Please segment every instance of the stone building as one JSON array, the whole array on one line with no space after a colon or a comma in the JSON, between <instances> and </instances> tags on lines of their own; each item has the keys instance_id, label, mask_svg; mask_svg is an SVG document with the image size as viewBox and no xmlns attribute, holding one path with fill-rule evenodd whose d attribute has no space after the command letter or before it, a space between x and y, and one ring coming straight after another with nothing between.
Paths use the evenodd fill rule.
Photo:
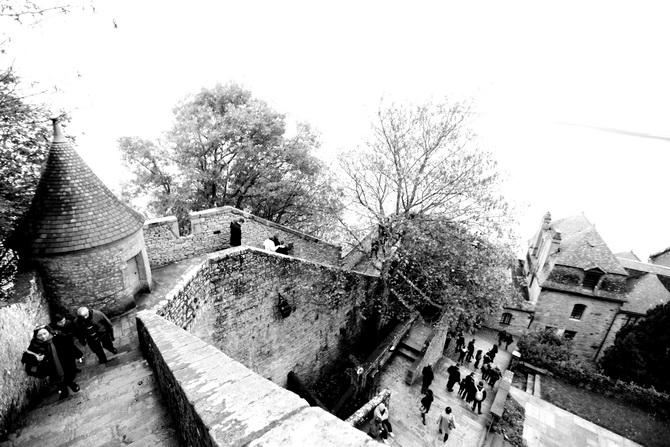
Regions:
<instances>
[{"instance_id":1,"label":"stone building","mask_svg":"<svg viewBox=\"0 0 670 447\"><path fill-rule=\"evenodd\" d=\"M582 214L552 222L549 212L543 218L540 228L530 241L526 258L520 262L520 273L523 277L523 290L526 300L519 304L505 306L495 320L489 321L489 327L519 335L535 330L554 330L560 335L573 340L576 353L583 358L594 361L599 359L607 346L613 343L616 333L622 327L643 317L648 309L670 300L670 294L663 286L659 278L670 277L670 269L641 262L633 254L613 254L592 224Z\"/></svg>"},{"instance_id":2,"label":"stone building","mask_svg":"<svg viewBox=\"0 0 670 447\"><path fill-rule=\"evenodd\" d=\"M151 274L142 230L144 221L143 216L121 203L84 162L64 136L58 123L54 121L54 135L46 163L29 210L8 240L8 245L17 251L23 268L36 270L40 276L55 312L60 309L72 310L84 305L101 310L110 315L119 314L134 306L134 296L138 291L152 287Z\"/></svg>"}]
</instances>

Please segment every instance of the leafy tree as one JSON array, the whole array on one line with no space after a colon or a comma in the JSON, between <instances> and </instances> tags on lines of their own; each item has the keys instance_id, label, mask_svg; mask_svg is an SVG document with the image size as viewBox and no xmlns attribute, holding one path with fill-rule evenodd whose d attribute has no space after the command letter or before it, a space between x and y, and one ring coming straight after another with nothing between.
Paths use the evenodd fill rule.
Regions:
<instances>
[{"instance_id":1,"label":"leafy tree","mask_svg":"<svg viewBox=\"0 0 670 447\"><path fill-rule=\"evenodd\" d=\"M188 210L197 210L226 205L244 209L266 219L318 235L322 234L334 226L339 207L338 192L332 187L325 165L311 154L319 146L318 137L307 124L298 125L297 134L290 138L285 135L285 118L260 100L253 98L251 92L235 84L219 85L187 98L174 109L175 123L162 142L153 143L133 138L121 138L120 145L126 164L136 173L132 183L137 190L149 185L153 200L152 209L156 214L177 213L184 217Z\"/></svg>"},{"instance_id":2,"label":"leafy tree","mask_svg":"<svg viewBox=\"0 0 670 447\"><path fill-rule=\"evenodd\" d=\"M36 188L43 162L47 153L52 133L49 113L42 107L26 103L18 89L19 80L10 68L0 76L0 146L0 242L0 299L6 299L16 273L17 263L16 253L4 246L4 241L11 233L20 216L28 209Z\"/></svg>"},{"instance_id":3,"label":"leafy tree","mask_svg":"<svg viewBox=\"0 0 670 447\"><path fill-rule=\"evenodd\" d=\"M371 136L364 146L341 156L341 166L348 181L346 187L351 199L351 211L374 229L369 249L358 239L355 248L368 253L384 284L383 301L391 294L408 309L431 307L435 310L450 312L463 328L473 326L487 316L498 306L499 300L514 292L508 274L513 261L511 245L509 208L499 192L500 178L490 152L478 145L476 136L471 129L473 114L469 104L446 101L415 106L381 105L372 127ZM403 310L393 306L381 320L399 315Z\"/></svg>"},{"instance_id":4,"label":"leafy tree","mask_svg":"<svg viewBox=\"0 0 670 447\"><path fill-rule=\"evenodd\" d=\"M648 311L646 317L635 324L623 327L617 334L613 345L606 349L601 364L605 374L613 378L628 382L632 381L642 386L653 386L657 391L670 392L670 377L667 372L667 366L670 362L670 311L670 303L665 303Z\"/></svg>"},{"instance_id":5,"label":"leafy tree","mask_svg":"<svg viewBox=\"0 0 670 447\"><path fill-rule=\"evenodd\" d=\"M572 352L572 340L567 339L558 335L552 330L543 330L531 332L523 336L518 342L518 349L521 355L522 360L539 367L550 368L560 362L565 362L574 360L574 356Z\"/></svg>"}]
</instances>

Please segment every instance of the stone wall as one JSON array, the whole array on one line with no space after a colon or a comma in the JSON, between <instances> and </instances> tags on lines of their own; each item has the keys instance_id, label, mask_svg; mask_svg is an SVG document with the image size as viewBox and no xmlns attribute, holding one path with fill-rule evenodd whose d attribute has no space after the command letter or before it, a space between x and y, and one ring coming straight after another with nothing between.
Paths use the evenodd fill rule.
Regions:
<instances>
[{"instance_id":1,"label":"stone wall","mask_svg":"<svg viewBox=\"0 0 670 447\"><path fill-rule=\"evenodd\" d=\"M536 307L535 318L531 326L531 330L538 329L543 329L548 326L556 328L559 334L563 334L565 330L575 331L574 345L575 353L588 360L594 360L601 343L605 337L620 307L621 302L600 300L577 295L544 289ZM584 313L579 320L569 318L575 304L582 304L586 306Z\"/></svg>"},{"instance_id":2,"label":"stone wall","mask_svg":"<svg viewBox=\"0 0 670 447\"><path fill-rule=\"evenodd\" d=\"M146 267L147 259L142 231L138 231L134 234L116 242L104 246L53 257L36 258L44 284L45 290L55 311L66 310L74 314L79 306L86 306L100 310L111 317L122 313L134 307L134 294L141 289L150 287L150 270ZM127 262L132 258L137 258L137 266L142 272L139 286L134 286L127 278Z\"/></svg>"},{"instance_id":3,"label":"stone wall","mask_svg":"<svg viewBox=\"0 0 670 447\"><path fill-rule=\"evenodd\" d=\"M406 383L411 386L422 374L423 368L429 364L433 367L442 359L444 351L444 347L446 340L447 334L450 329L450 325L447 317L448 313L444 313L424 354L421 356L413 363L411 368L406 377Z\"/></svg>"},{"instance_id":4,"label":"stone wall","mask_svg":"<svg viewBox=\"0 0 670 447\"><path fill-rule=\"evenodd\" d=\"M345 422L352 425L353 427L358 428L362 427L365 423L372 419L374 410L379 404L384 403L391 413L390 399L391 395L391 391L387 389L383 389L362 407L349 417Z\"/></svg>"},{"instance_id":5,"label":"stone wall","mask_svg":"<svg viewBox=\"0 0 670 447\"><path fill-rule=\"evenodd\" d=\"M321 409L310 407L303 399L256 374L208 344L150 311L137 313L137 325L141 349L153 370L164 399L177 423L182 445L197 446L309 446L339 447L362 446L372 447L379 445L365 434Z\"/></svg>"},{"instance_id":6,"label":"stone wall","mask_svg":"<svg viewBox=\"0 0 670 447\"><path fill-rule=\"evenodd\" d=\"M27 348L31 340L34 328L40 324L50 323L49 307L36 272L20 273L15 282L13 295L9 302L0 304L0 437L4 430L9 430L14 421L14 419L29 402L32 397L40 393L46 386L46 381L28 377L21 362L22 354Z\"/></svg>"},{"instance_id":7,"label":"stone wall","mask_svg":"<svg viewBox=\"0 0 670 447\"><path fill-rule=\"evenodd\" d=\"M332 265L339 265L341 248L308 235L231 207L227 206L203 211L190 213L191 231L190 236L180 237L176 218L172 216L145 222L144 227L145 238L151 266L156 267L200 255L228 248L230 240L230 222L241 217L246 220L242 225L242 246L263 248L263 241L274 234L281 240L293 244L292 256Z\"/></svg>"},{"instance_id":8,"label":"stone wall","mask_svg":"<svg viewBox=\"0 0 670 447\"><path fill-rule=\"evenodd\" d=\"M308 385L337 359L349 350L365 328L362 313L369 299L373 296L378 278L246 247L240 247L210 255L205 263L189 272L171 292L154 309L157 313L201 338L256 372L282 386L286 385L288 372L293 371ZM280 294L290 305L293 312L283 319L277 306Z\"/></svg>"},{"instance_id":9,"label":"stone wall","mask_svg":"<svg viewBox=\"0 0 670 447\"><path fill-rule=\"evenodd\" d=\"M485 322L485 326L493 330L498 331L504 330L513 335L517 342L518 338L526 334L529 326L533 320L533 312L509 308L503 308ZM509 324L502 324L502 315L508 312L512 316Z\"/></svg>"}]
</instances>

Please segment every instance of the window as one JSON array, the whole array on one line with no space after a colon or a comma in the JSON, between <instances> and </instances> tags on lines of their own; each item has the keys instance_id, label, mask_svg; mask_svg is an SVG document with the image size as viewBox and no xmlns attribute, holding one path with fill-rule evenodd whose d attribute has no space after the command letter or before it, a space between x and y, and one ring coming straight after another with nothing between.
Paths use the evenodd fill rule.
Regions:
<instances>
[{"instance_id":1,"label":"window","mask_svg":"<svg viewBox=\"0 0 670 447\"><path fill-rule=\"evenodd\" d=\"M572 319L580 320L582 317L585 310L586 306L581 304L578 304L574 306L571 314L570 317Z\"/></svg>"},{"instance_id":2,"label":"window","mask_svg":"<svg viewBox=\"0 0 670 447\"><path fill-rule=\"evenodd\" d=\"M598 283L604 272L598 269L586 271L582 284L583 287L591 289L594 289Z\"/></svg>"},{"instance_id":3,"label":"window","mask_svg":"<svg viewBox=\"0 0 670 447\"><path fill-rule=\"evenodd\" d=\"M503 313L500 322L500 324L507 325L509 325L511 321L512 317L512 314L510 313Z\"/></svg>"},{"instance_id":4,"label":"window","mask_svg":"<svg viewBox=\"0 0 670 447\"><path fill-rule=\"evenodd\" d=\"M557 329L556 327L552 326L545 326L545 331L547 332L551 332L555 333Z\"/></svg>"},{"instance_id":5,"label":"window","mask_svg":"<svg viewBox=\"0 0 670 447\"><path fill-rule=\"evenodd\" d=\"M576 334L576 331L565 330L563 336L566 339L573 340Z\"/></svg>"},{"instance_id":6,"label":"window","mask_svg":"<svg viewBox=\"0 0 670 447\"><path fill-rule=\"evenodd\" d=\"M640 318L633 316L627 316L625 321L622 327L624 327L630 324L635 324L638 320Z\"/></svg>"}]
</instances>

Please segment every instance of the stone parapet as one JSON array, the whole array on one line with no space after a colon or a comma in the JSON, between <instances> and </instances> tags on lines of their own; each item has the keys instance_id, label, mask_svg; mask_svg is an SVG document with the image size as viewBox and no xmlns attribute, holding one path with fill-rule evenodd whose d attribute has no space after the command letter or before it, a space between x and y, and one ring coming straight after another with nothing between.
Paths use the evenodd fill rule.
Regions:
<instances>
[{"instance_id":1,"label":"stone parapet","mask_svg":"<svg viewBox=\"0 0 670 447\"><path fill-rule=\"evenodd\" d=\"M384 403L390 412L390 403L391 391L387 389L383 389L362 407L344 421L356 428L359 428L372 418L372 414L374 410L380 403Z\"/></svg>"},{"instance_id":2,"label":"stone parapet","mask_svg":"<svg viewBox=\"0 0 670 447\"><path fill-rule=\"evenodd\" d=\"M8 303L0 304L0 366L0 438L4 430L10 430L15 418L26 406L32 398L47 388L47 382L27 376L21 362L22 353L26 350L31 340L34 328L38 325L49 323L50 319L48 304L38 276L33 271L20 274L16 279L13 296Z\"/></svg>"},{"instance_id":3,"label":"stone parapet","mask_svg":"<svg viewBox=\"0 0 670 447\"><path fill-rule=\"evenodd\" d=\"M191 235L179 237L176 217L170 216L145 222L143 229L151 266L157 267L230 247L230 222L243 217L241 244L245 246L263 248L263 242L269 237L276 235L281 240L293 246L290 256L333 265L340 265L341 248L306 234L261 218L229 206L216 208L190 213Z\"/></svg>"},{"instance_id":4,"label":"stone parapet","mask_svg":"<svg viewBox=\"0 0 670 447\"><path fill-rule=\"evenodd\" d=\"M377 446L376 442L369 439L365 434L321 409L309 407L306 402L290 392L261 377L208 344L150 311L142 311L137 314L137 326L141 348L145 357L153 369L162 394L177 423L182 445L198 446L341 446Z\"/></svg>"}]
</instances>

